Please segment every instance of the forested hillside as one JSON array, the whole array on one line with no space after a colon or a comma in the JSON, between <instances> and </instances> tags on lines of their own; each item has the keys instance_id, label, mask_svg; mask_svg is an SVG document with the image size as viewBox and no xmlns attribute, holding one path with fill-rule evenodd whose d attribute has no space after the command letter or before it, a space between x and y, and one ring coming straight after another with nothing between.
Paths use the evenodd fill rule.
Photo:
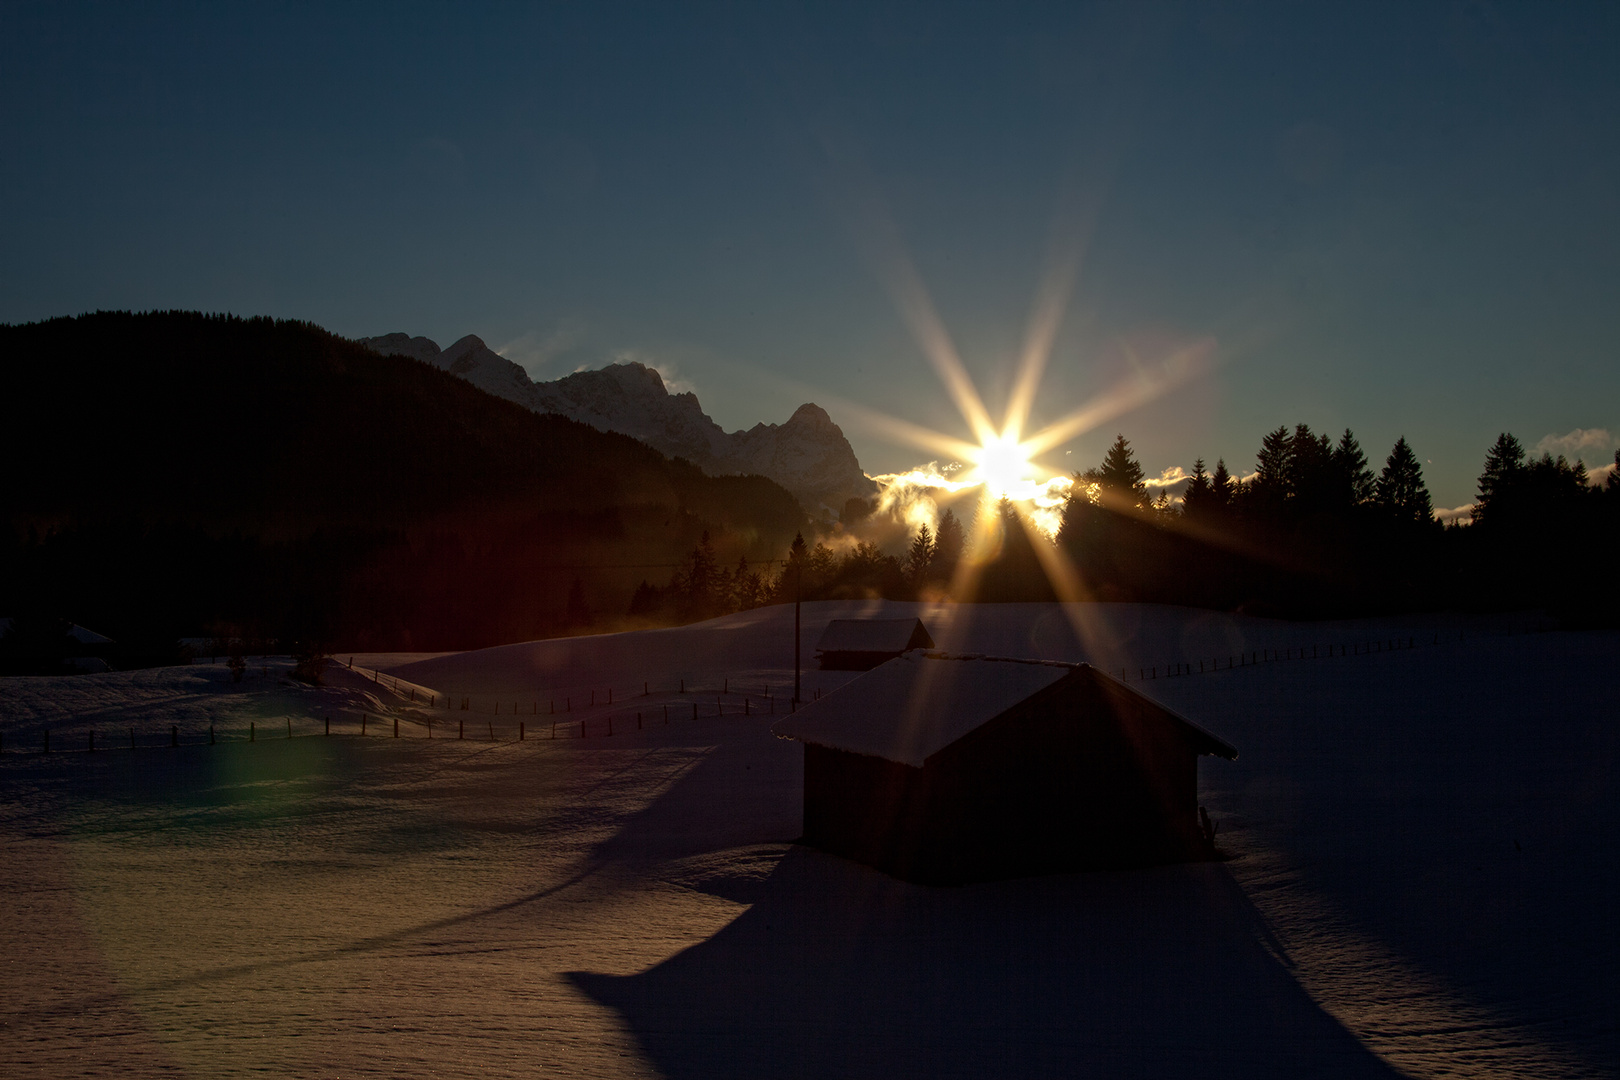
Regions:
<instances>
[{"instance_id":1,"label":"forested hillside","mask_svg":"<svg viewBox=\"0 0 1620 1080\"><path fill-rule=\"evenodd\" d=\"M6 468L0 560L0 607L70 619L119 639L127 654L163 651L176 635L246 632L360 648L464 648L561 632L569 625L568 592L578 578L572 619L625 611L636 582L680 560L707 530L722 559L777 557L806 522L793 496L761 477L712 477L633 440L499 400L423 363L378 355L307 323L170 312L96 314L0 328L0 448Z\"/></svg>"}]
</instances>

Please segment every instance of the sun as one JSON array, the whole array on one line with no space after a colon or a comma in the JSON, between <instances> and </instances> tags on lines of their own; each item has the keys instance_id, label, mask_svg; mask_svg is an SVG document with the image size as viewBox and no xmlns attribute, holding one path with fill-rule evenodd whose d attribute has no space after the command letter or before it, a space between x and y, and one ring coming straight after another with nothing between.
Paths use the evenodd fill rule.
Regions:
<instances>
[{"instance_id":1,"label":"sun","mask_svg":"<svg viewBox=\"0 0 1620 1080\"><path fill-rule=\"evenodd\" d=\"M977 449L975 479L984 484L989 494L998 498L1019 490L1035 475L1036 470L1024 445L1014 440L1001 437L991 437Z\"/></svg>"}]
</instances>

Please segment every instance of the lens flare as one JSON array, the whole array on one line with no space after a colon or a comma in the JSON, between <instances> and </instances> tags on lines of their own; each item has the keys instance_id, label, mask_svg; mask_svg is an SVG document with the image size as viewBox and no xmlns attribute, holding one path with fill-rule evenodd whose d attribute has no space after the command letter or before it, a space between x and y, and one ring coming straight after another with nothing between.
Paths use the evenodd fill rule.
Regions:
<instances>
[{"instance_id":1,"label":"lens flare","mask_svg":"<svg viewBox=\"0 0 1620 1080\"><path fill-rule=\"evenodd\" d=\"M976 451L974 479L983 484L994 498L1006 497L1019 491L1027 480L1033 477L1035 468L1023 446L1014 441L992 436Z\"/></svg>"}]
</instances>

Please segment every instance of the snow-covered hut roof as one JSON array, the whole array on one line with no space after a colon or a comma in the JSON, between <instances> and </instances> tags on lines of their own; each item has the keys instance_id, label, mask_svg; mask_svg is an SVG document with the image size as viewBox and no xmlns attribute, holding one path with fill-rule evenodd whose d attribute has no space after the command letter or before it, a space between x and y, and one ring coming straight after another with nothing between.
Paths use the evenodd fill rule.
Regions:
<instances>
[{"instance_id":1,"label":"snow-covered hut roof","mask_svg":"<svg viewBox=\"0 0 1620 1080\"><path fill-rule=\"evenodd\" d=\"M114 644L113 640L105 636L78 625L70 623L65 635L83 645L107 645ZM11 629L13 622L13 617L0 618L0 636L4 636Z\"/></svg>"},{"instance_id":2,"label":"snow-covered hut roof","mask_svg":"<svg viewBox=\"0 0 1620 1080\"><path fill-rule=\"evenodd\" d=\"M1088 665L972 655L954 656L916 649L883 664L774 724L772 730L777 736L854 753L878 757L921 768L926 759L1034 695L1083 670L1120 692L1139 697L1187 729L1198 752L1236 759L1237 749L1204 729Z\"/></svg>"},{"instance_id":3,"label":"snow-covered hut roof","mask_svg":"<svg viewBox=\"0 0 1620 1080\"><path fill-rule=\"evenodd\" d=\"M896 619L835 619L828 624L815 647L822 652L900 653L913 648L933 648L934 642L919 619L915 618Z\"/></svg>"}]
</instances>

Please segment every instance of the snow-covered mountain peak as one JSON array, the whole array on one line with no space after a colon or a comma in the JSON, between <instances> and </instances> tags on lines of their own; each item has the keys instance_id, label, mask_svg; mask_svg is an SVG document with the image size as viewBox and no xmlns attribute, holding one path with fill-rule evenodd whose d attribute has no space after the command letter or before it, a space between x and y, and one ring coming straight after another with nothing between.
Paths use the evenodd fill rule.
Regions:
<instances>
[{"instance_id":1,"label":"snow-covered mountain peak","mask_svg":"<svg viewBox=\"0 0 1620 1080\"><path fill-rule=\"evenodd\" d=\"M671 394L658 370L632 360L595 370L579 371L550 382L535 383L520 366L496 354L477 335L466 335L441 352L430 339L396 333L358 340L379 354L405 354L456 374L484 390L539 412L560 414L600 429L630 435L665 453L690 460L712 474L757 473L781 483L812 512L824 507L837 511L852 496L870 496L877 486L864 474L844 434L823 409L812 403L801 405L784 425L758 424L746 431L727 433L704 412L694 392Z\"/></svg>"}]
</instances>

